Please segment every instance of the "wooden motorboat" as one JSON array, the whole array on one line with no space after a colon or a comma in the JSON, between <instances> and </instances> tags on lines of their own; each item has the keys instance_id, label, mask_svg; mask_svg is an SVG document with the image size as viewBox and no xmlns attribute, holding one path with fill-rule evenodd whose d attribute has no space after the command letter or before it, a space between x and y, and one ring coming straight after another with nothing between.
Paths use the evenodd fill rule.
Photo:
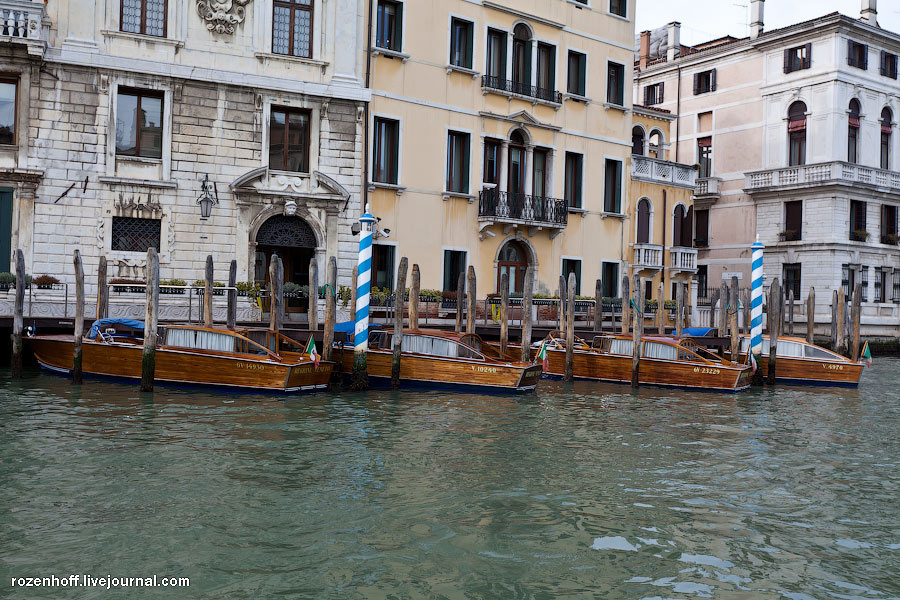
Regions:
<instances>
[{"instance_id":1,"label":"wooden motorboat","mask_svg":"<svg viewBox=\"0 0 900 600\"><path fill-rule=\"evenodd\" d=\"M439 330L420 329L402 331L400 381L402 386L442 387L475 391L500 392L526 392L534 390L541 376L542 368L540 364L518 361L511 356L503 354L485 342L477 334L463 334ZM369 332L367 360L367 371L372 384L388 384L391 378L393 330L378 330ZM343 371L351 374L353 367L353 351L345 351L343 357Z\"/></svg>"},{"instance_id":2,"label":"wooden motorboat","mask_svg":"<svg viewBox=\"0 0 900 600\"><path fill-rule=\"evenodd\" d=\"M317 365L303 347L280 333L263 329L234 331L186 325L160 325L155 361L155 381L180 384L198 384L258 391L298 392L326 389L334 366L333 362L320 361ZM140 379L142 366L143 322L123 319L106 319L95 323L90 333L83 341L82 369L85 374L135 379ZM27 339L39 363L44 369L69 374L73 367L73 335L39 335Z\"/></svg>"},{"instance_id":3,"label":"wooden motorboat","mask_svg":"<svg viewBox=\"0 0 900 600\"><path fill-rule=\"evenodd\" d=\"M715 391L734 392L749 388L751 381L751 370L749 366L725 361L695 343L690 338L654 337L642 337L639 376L639 384ZM633 352L633 338L624 336L595 336L591 345L577 337L573 350L573 373L575 378L582 379L623 383L631 383ZM548 364L544 374L555 379L564 376L566 347L564 339L552 332L545 340L532 344L531 353L536 359L543 343L546 347Z\"/></svg>"},{"instance_id":4,"label":"wooden motorboat","mask_svg":"<svg viewBox=\"0 0 900 600\"><path fill-rule=\"evenodd\" d=\"M777 337L775 376L777 381L799 384L854 387L858 386L864 365L821 347L808 343L804 338L790 337ZM758 367L765 376L768 372L770 345L768 336L762 336L762 355ZM740 341L740 361L746 364L750 337L743 334Z\"/></svg>"}]
</instances>

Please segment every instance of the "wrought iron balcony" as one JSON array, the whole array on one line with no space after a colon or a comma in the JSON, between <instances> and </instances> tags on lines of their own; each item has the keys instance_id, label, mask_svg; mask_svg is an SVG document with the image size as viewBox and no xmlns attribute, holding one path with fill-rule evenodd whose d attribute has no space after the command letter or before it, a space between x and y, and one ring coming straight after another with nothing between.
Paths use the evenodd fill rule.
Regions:
<instances>
[{"instance_id":1,"label":"wrought iron balcony","mask_svg":"<svg viewBox=\"0 0 900 600\"><path fill-rule=\"evenodd\" d=\"M656 183L694 189L695 185L697 172L693 167L669 161L638 155L632 155L632 178Z\"/></svg>"},{"instance_id":2,"label":"wrought iron balcony","mask_svg":"<svg viewBox=\"0 0 900 600\"><path fill-rule=\"evenodd\" d=\"M896 194L900 188L900 172L886 170L840 161L805 165L749 172L745 174L745 189L750 193L804 188L831 185L841 185L874 189Z\"/></svg>"},{"instance_id":3,"label":"wrought iron balcony","mask_svg":"<svg viewBox=\"0 0 900 600\"><path fill-rule=\"evenodd\" d=\"M694 248L676 246L669 249L670 257L671 271L692 272L697 272L697 257L698 251Z\"/></svg>"},{"instance_id":4,"label":"wrought iron balcony","mask_svg":"<svg viewBox=\"0 0 900 600\"><path fill-rule=\"evenodd\" d=\"M655 244L637 243L633 247L633 266L639 270L660 270L663 266L663 246Z\"/></svg>"},{"instance_id":5,"label":"wrought iron balcony","mask_svg":"<svg viewBox=\"0 0 900 600\"><path fill-rule=\"evenodd\" d=\"M0 0L0 43L19 43L27 45L29 54L42 55L46 45L44 21L46 14L44 2L34 2L23 0Z\"/></svg>"},{"instance_id":6,"label":"wrought iron balcony","mask_svg":"<svg viewBox=\"0 0 900 600\"><path fill-rule=\"evenodd\" d=\"M479 195L479 220L486 223L499 222L513 224L521 224L533 227L547 227L561 230L567 226L568 209L565 201L560 199L534 196L518 193L500 191L495 188L484 188Z\"/></svg>"},{"instance_id":7,"label":"wrought iron balcony","mask_svg":"<svg viewBox=\"0 0 900 600\"><path fill-rule=\"evenodd\" d=\"M561 92L555 90L547 89L520 82L500 78L495 76L482 75L482 87L487 90L492 90L507 94L513 94L532 98L546 102L557 104L562 104L562 96Z\"/></svg>"}]
</instances>

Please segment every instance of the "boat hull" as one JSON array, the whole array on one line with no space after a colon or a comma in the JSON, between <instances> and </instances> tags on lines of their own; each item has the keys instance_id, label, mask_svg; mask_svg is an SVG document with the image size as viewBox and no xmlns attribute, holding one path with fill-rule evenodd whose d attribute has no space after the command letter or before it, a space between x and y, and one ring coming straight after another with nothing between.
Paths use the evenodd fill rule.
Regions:
<instances>
[{"instance_id":1,"label":"boat hull","mask_svg":"<svg viewBox=\"0 0 900 600\"><path fill-rule=\"evenodd\" d=\"M251 356L218 355L162 348L156 350L155 380L160 382L221 387L258 391L296 392L327 389L334 363L321 362L317 369L311 361L298 363L280 363ZM142 347L137 345L114 343L110 344L85 340L83 344L82 368L85 374L131 379L141 379ZM43 368L60 373L71 373L73 357L73 340L62 336L28 338L36 358Z\"/></svg>"},{"instance_id":2,"label":"boat hull","mask_svg":"<svg viewBox=\"0 0 900 600\"><path fill-rule=\"evenodd\" d=\"M541 377L541 365L522 365L489 363L479 364L460 359L404 354L401 359L400 382L402 386L424 387L495 393L521 393L533 391ZM390 383L392 367L392 352L369 350L367 356L367 372L371 381L376 384ZM352 352L346 352L343 359L344 373L352 373L354 356Z\"/></svg>"},{"instance_id":3,"label":"boat hull","mask_svg":"<svg viewBox=\"0 0 900 600\"><path fill-rule=\"evenodd\" d=\"M832 386L841 387L858 387L864 366L860 363L818 360L810 358L802 358L777 356L775 372L776 381L802 385ZM759 367L764 377L768 372L768 356L764 355L760 357Z\"/></svg>"},{"instance_id":4,"label":"boat hull","mask_svg":"<svg viewBox=\"0 0 900 600\"><path fill-rule=\"evenodd\" d=\"M675 362L643 357L640 362L639 381L640 385L649 385L726 392L736 392L749 388L751 381L750 368ZM575 350L573 357L573 374L575 378L580 379L618 383L631 383L632 357ZM565 371L565 351L558 349L548 349L549 368L545 371L545 375L551 377L562 377ZM536 350L532 349L532 355L536 355Z\"/></svg>"}]
</instances>

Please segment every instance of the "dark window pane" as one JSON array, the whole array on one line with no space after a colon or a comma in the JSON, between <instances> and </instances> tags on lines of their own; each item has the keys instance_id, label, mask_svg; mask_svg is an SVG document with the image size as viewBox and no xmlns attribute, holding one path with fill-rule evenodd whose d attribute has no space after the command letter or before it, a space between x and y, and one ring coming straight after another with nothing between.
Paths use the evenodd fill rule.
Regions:
<instances>
[{"instance_id":1,"label":"dark window pane","mask_svg":"<svg viewBox=\"0 0 900 600\"><path fill-rule=\"evenodd\" d=\"M450 132L448 136L448 156L447 189L449 191L464 193L468 193L468 153L469 135L457 132Z\"/></svg>"},{"instance_id":2,"label":"dark window pane","mask_svg":"<svg viewBox=\"0 0 900 600\"><path fill-rule=\"evenodd\" d=\"M162 99L157 97L149 97L145 96L140 98L140 142L139 155L143 157L156 158L161 158L162 152Z\"/></svg>"},{"instance_id":3,"label":"dark window pane","mask_svg":"<svg viewBox=\"0 0 900 600\"><path fill-rule=\"evenodd\" d=\"M286 120L286 113L273 110L271 117L269 143L269 168L277 170L286 170L285 157L285 146L287 133Z\"/></svg>"},{"instance_id":4,"label":"dark window pane","mask_svg":"<svg viewBox=\"0 0 900 600\"><path fill-rule=\"evenodd\" d=\"M583 156L575 153L566 152L565 175L565 188L564 193L566 202L569 207L578 208L582 207L582 195L581 191L583 174L582 170L583 164Z\"/></svg>"},{"instance_id":5,"label":"dark window pane","mask_svg":"<svg viewBox=\"0 0 900 600\"><path fill-rule=\"evenodd\" d=\"M607 159L605 165L604 198L604 211L612 213L621 213L621 164L619 161Z\"/></svg>"},{"instance_id":6,"label":"dark window pane","mask_svg":"<svg viewBox=\"0 0 900 600\"><path fill-rule=\"evenodd\" d=\"M491 30L488 34L487 47L487 76L503 79L507 78L506 77L505 57L506 53L506 36L504 33Z\"/></svg>"},{"instance_id":7,"label":"dark window pane","mask_svg":"<svg viewBox=\"0 0 900 600\"><path fill-rule=\"evenodd\" d=\"M457 291L459 275L464 272L466 264L466 254L464 251L444 250L444 257L443 291Z\"/></svg>"},{"instance_id":8,"label":"dark window pane","mask_svg":"<svg viewBox=\"0 0 900 600\"><path fill-rule=\"evenodd\" d=\"M375 130L373 166L373 181L392 184L397 184L398 176L399 125L397 121L379 118L375 119Z\"/></svg>"},{"instance_id":9,"label":"dark window pane","mask_svg":"<svg viewBox=\"0 0 900 600\"><path fill-rule=\"evenodd\" d=\"M0 144L11 144L15 143L15 119L16 95L17 83L5 82L0 81Z\"/></svg>"},{"instance_id":10,"label":"dark window pane","mask_svg":"<svg viewBox=\"0 0 900 600\"><path fill-rule=\"evenodd\" d=\"M626 17L626 12L627 0L610 0L610 12L619 16Z\"/></svg>"},{"instance_id":11,"label":"dark window pane","mask_svg":"<svg viewBox=\"0 0 900 600\"><path fill-rule=\"evenodd\" d=\"M124 217L113 217L112 230L111 249L115 251L146 252L150 246L160 251L160 243L161 221L157 219L148 219Z\"/></svg>"},{"instance_id":12,"label":"dark window pane","mask_svg":"<svg viewBox=\"0 0 900 600\"><path fill-rule=\"evenodd\" d=\"M299 172L308 172L308 140L309 134L308 130L309 118L307 113L288 113L288 170Z\"/></svg>"},{"instance_id":13,"label":"dark window pane","mask_svg":"<svg viewBox=\"0 0 900 600\"><path fill-rule=\"evenodd\" d=\"M117 102L116 125L116 150L117 154L128 155L133 156L137 155L137 135L138 121L137 117L138 97L134 95L119 93Z\"/></svg>"},{"instance_id":14,"label":"dark window pane","mask_svg":"<svg viewBox=\"0 0 900 600\"><path fill-rule=\"evenodd\" d=\"M383 48L398 51L401 49L401 5L387 0L382 0L378 5L377 25L376 36L376 46Z\"/></svg>"}]
</instances>

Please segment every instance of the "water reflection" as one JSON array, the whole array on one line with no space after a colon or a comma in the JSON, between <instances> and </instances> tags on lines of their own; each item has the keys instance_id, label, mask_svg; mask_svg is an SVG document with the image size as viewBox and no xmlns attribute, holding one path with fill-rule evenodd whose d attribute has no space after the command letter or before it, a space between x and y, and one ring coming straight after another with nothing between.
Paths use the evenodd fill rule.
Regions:
<instances>
[{"instance_id":1,"label":"water reflection","mask_svg":"<svg viewBox=\"0 0 900 600\"><path fill-rule=\"evenodd\" d=\"M311 597L514 598L598 597L884 598L900 594L900 513L896 499L900 490L900 409L896 403L900 361L882 358L866 373L860 390L789 388L753 390L735 396L584 383L552 383L533 396L499 397L422 392L319 395L288 399L160 387L144 396L133 386L90 381L77 388L62 378L31 373L24 382L0 382L0 576L53 572L184 575L192 578L191 598ZM55 589L42 597L86 597L76 590Z\"/></svg>"}]
</instances>

